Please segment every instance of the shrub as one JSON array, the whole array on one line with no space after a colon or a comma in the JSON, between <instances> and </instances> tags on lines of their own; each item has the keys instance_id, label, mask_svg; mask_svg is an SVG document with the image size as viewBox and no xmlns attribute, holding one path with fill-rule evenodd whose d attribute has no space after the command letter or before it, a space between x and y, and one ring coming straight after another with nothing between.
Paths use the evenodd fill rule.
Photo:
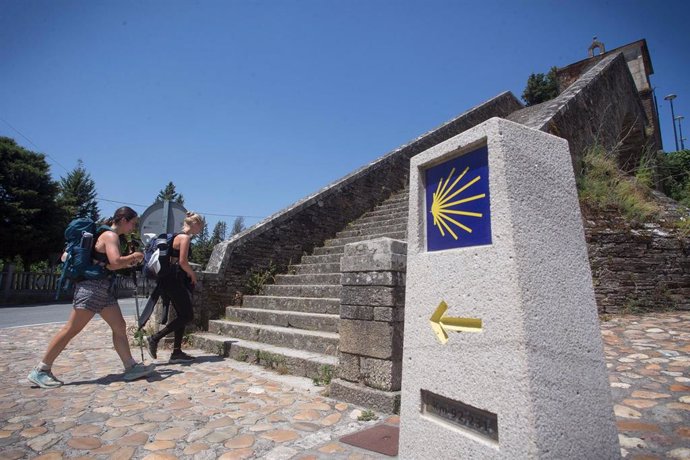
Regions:
<instances>
[{"instance_id":1,"label":"shrub","mask_svg":"<svg viewBox=\"0 0 690 460\"><path fill-rule=\"evenodd\" d=\"M375 413L375 412L369 409L363 411L362 412L358 417L358 421L369 421L378 419L378 417Z\"/></svg>"},{"instance_id":2,"label":"shrub","mask_svg":"<svg viewBox=\"0 0 690 460\"><path fill-rule=\"evenodd\" d=\"M330 384L333 376L333 370L332 366L328 365L322 365L319 369L319 373L317 377L312 378L314 385L319 386L326 386Z\"/></svg>"},{"instance_id":3,"label":"shrub","mask_svg":"<svg viewBox=\"0 0 690 460\"><path fill-rule=\"evenodd\" d=\"M583 159L583 168L582 173L578 179L578 188L581 202L585 208L604 209L616 209L630 221L639 222L648 222L653 220L659 215L661 210L651 197L651 189L646 183L653 183L653 170L649 163L643 163L643 167L639 168L641 179L625 175L618 167L615 156L610 154L600 146L596 145L586 150Z\"/></svg>"},{"instance_id":4,"label":"shrub","mask_svg":"<svg viewBox=\"0 0 690 460\"><path fill-rule=\"evenodd\" d=\"M262 294L265 284L273 284L277 270L277 266L270 260L267 269L252 270L249 276L246 286L247 295L253 295Z\"/></svg>"},{"instance_id":5,"label":"shrub","mask_svg":"<svg viewBox=\"0 0 690 460\"><path fill-rule=\"evenodd\" d=\"M663 153L658 156L660 182L663 191L666 195L687 206L690 206L690 150L684 150L667 153Z\"/></svg>"}]
</instances>

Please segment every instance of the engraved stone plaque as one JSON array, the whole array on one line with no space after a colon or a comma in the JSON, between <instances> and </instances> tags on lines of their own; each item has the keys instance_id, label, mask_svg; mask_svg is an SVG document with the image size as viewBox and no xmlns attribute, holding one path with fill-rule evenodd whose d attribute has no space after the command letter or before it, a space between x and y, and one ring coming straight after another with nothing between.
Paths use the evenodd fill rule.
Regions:
<instances>
[{"instance_id":1,"label":"engraved stone plaque","mask_svg":"<svg viewBox=\"0 0 690 460\"><path fill-rule=\"evenodd\" d=\"M497 415L495 414L431 392L426 390L421 390L421 397L422 405L421 410L422 414L433 419L439 419L451 423L479 434L497 442L498 440L498 424Z\"/></svg>"}]
</instances>

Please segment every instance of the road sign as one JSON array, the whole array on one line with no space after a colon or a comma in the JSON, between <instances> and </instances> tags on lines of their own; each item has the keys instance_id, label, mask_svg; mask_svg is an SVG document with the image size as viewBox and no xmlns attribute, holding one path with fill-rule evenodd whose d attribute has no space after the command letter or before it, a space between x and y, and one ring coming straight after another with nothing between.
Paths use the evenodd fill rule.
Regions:
<instances>
[{"instance_id":1,"label":"road sign","mask_svg":"<svg viewBox=\"0 0 690 460\"><path fill-rule=\"evenodd\" d=\"M140 236L143 243L146 244L152 238L162 233L172 233L181 230L187 211L183 206L178 203L166 200L157 202L145 210L140 219Z\"/></svg>"}]
</instances>

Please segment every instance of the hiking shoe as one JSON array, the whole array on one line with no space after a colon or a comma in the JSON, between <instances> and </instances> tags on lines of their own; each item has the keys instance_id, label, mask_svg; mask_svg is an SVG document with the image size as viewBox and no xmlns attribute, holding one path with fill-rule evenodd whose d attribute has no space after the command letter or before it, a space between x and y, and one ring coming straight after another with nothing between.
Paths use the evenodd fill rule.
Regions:
<instances>
[{"instance_id":1,"label":"hiking shoe","mask_svg":"<svg viewBox=\"0 0 690 460\"><path fill-rule=\"evenodd\" d=\"M194 357L185 353L180 350L177 350L172 353L169 360L169 364L188 363L192 362L196 359Z\"/></svg>"},{"instance_id":2,"label":"hiking shoe","mask_svg":"<svg viewBox=\"0 0 690 460\"><path fill-rule=\"evenodd\" d=\"M153 339L153 338L149 336L145 336L144 338L146 346L146 349L148 353L152 359L157 359L157 354L158 342Z\"/></svg>"},{"instance_id":3,"label":"hiking shoe","mask_svg":"<svg viewBox=\"0 0 690 460\"><path fill-rule=\"evenodd\" d=\"M123 377L125 381L132 381L142 377L148 376L154 372L155 368L155 364L145 365L141 363L137 363L128 369L124 372Z\"/></svg>"},{"instance_id":4,"label":"hiking shoe","mask_svg":"<svg viewBox=\"0 0 690 460\"><path fill-rule=\"evenodd\" d=\"M49 371L42 371L34 368L27 377L29 381L38 386L42 388L55 388L63 385L63 382L59 380Z\"/></svg>"},{"instance_id":5,"label":"hiking shoe","mask_svg":"<svg viewBox=\"0 0 690 460\"><path fill-rule=\"evenodd\" d=\"M63 381L59 379L49 370L50 371L46 371L49 376L49 377L58 382L59 382L60 385L63 385L64 383Z\"/></svg>"}]
</instances>

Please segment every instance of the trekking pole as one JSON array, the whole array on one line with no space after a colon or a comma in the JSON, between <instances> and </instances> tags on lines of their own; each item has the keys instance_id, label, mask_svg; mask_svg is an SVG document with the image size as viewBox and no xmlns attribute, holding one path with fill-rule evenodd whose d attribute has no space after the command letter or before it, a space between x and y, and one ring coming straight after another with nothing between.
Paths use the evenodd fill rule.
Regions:
<instances>
[{"instance_id":1,"label":"trekking pole","mask_svg":"<svg viewBox=\"0 0 690 460\"><path fill-rule=\"evenodd\" d=\"M139 315L140 317L139 311L138 292L138 288L136 272L134 268L132 271L132 277L134 284L134 291L135 305L136 317L137 327L139 324ZM139 344L140 348L142 363L144 362L143 341L143 335L139 340ZM137 329L138 332L142 331L141 329Z\"/></svg>"}]
</instances>

